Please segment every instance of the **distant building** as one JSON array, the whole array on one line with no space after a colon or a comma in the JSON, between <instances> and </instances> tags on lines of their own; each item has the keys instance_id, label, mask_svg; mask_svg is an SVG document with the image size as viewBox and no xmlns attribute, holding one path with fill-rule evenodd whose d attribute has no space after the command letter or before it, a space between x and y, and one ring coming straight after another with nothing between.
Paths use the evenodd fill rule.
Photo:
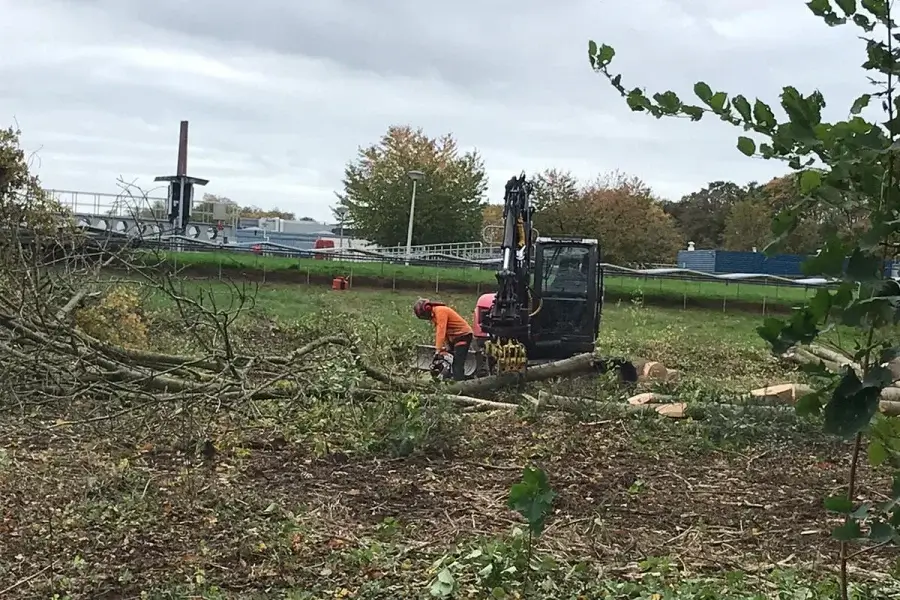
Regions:
<instances>
[{"instance_id":1,"label":"distant building","mask_svg":"<svg viewBox=\"0 0 900 600\"><path fill-rule=\"evenodd\" d=\"M321 222L306 220L287 220L279 218L245 218L241 217L234 241L239 244L250 244L265 241L302 250L314 249L316 240L333 240L335 248L368 248L373 245L367 241L353 238L351 229L345 225L342 238L340 224L329 224Z\"/></svg>"}]
</instances>

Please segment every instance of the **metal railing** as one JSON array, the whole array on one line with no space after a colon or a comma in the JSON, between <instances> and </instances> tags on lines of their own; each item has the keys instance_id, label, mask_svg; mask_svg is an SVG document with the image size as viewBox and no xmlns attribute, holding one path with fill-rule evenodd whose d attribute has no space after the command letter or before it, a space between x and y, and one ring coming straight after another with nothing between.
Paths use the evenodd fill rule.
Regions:
<instances>
[{"instance_id":1,"label":"metal railing","mask_svg":"<svg viewBox=\"0 0 900 600\"><path fill-rule=\"evenodd\" d=\"M44 189L47 193L63 207L77 216L88 216L102 218L111 218L156 221L163 222L168 221L167 196L139 196L127 194L116 194L54 189ZM205 210L202 203L195 201L190 220L196 223L208 223L212 224L217 222L211 210ZM233 211L226 220L226 225L237 226L239 215Z\"/></svg>"}]
</instances>

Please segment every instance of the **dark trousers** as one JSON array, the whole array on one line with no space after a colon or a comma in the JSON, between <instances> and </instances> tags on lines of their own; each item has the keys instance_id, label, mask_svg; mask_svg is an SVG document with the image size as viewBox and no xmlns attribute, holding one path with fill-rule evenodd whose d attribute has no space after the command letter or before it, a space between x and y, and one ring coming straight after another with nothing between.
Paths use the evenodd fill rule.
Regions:
<instances>
[{"instance_id":1,"label":"dark trousers","mask_svg":"<svg viewBox=\"0 0 900 600\"><path fill-rule=\"evenodd\" d=\"M451 341L453 358L452 369L452 378L456 381L461 381L465 379L465 365L469 349L473 340L473 334L468 334L460 338L457 338Z\"/></svg>"}]
</instances>

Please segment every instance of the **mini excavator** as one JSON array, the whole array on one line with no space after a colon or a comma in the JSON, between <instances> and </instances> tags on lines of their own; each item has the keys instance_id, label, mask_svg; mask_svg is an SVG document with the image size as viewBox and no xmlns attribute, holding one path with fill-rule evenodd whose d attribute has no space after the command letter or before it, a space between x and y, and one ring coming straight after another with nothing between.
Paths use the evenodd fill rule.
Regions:
<instances>
[{"instance_id":1,"label":"mini excavator","mask_svg":"<svg viewBox=\"0 0 900 600\"><path fill-rule=\"evenodd\" d=\"M535 185L523 175L509 179L505 187L500 267L496 274L498 291L478 297L473 320L474 340L467 357L465 371L468 378L504 373L523 373L529 366L569 358L577 354L594 352L601 318L603 299L603 273L600 263L600 246L597 239L574 237L537 237L532 222L535 209L531 202ZM436 355L434 346L420 346L417 355L417 368L430 371L435 377L449 377L452 356ZM618 369L621 382L632 383L638 379L634 364L624 359L611 358L597 361L598 372Z\"/></svg>"}]
</instances>

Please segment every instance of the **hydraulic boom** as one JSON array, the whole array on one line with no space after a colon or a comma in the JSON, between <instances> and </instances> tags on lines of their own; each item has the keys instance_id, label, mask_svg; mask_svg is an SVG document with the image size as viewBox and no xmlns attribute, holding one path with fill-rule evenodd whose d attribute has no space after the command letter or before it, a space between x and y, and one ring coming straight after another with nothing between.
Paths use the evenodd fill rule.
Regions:
<instances>
[{"instance_id":1,"label":"hydraulic boom","mask_svg":"<svg viewBox=\"0 0 900 600\"><path fill-rule=\"evenodd\" d=\"M532 182L527 181L524 172L521 176L512 178L506 183L503 214L504 229L501 247L501 266L497 274L498 290L489 311L485 316L482 326L489 339L485 345L485 352L496 360L499 371L519 371L525 368L527 361L526 349L531 335L531 272L533 244L532 217L535 209L530 203L534 187Z\"/></svg>"}]
</instances>

